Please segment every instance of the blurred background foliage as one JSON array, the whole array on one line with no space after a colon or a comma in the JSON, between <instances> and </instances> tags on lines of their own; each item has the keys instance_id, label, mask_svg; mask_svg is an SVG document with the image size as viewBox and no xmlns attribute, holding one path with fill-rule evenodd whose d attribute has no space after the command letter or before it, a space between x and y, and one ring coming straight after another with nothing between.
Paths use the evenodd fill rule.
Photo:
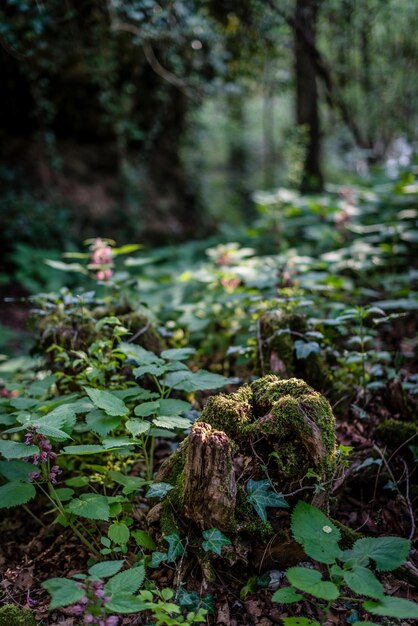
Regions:
<instances>
[{"instance_id":1,"label":"blurred background foliage","mask_svg":"<svg viewBox=\"0 0 418 626\"><path fill-rule=\"evenodd\" d=\"M3 272L14 272L28 291L35 291L48 283L41 259L46 248L49 258L58 258L58 251L77 248L81 239L99 233L123 242L166 243L210 235L226 227L249 226L254 217L253 191L284 186L309 192L322 191L326 182L345 183L370 176L380 164L393 176L413 159L417 114L417 37L418 17L415 0L174 0L3 0L0 9L0 76L3 89L0 101L0 238Z\"/></svg>"}]
</instances>

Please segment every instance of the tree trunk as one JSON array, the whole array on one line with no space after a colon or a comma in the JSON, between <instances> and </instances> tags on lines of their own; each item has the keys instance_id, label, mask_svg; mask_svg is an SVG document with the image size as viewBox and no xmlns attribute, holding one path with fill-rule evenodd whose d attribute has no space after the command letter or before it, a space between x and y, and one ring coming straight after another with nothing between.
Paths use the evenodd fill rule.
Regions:
<instances>
[{"instance_id":1,"label":"tree trunk","mask_svg":"<svg viewBox=\"0 0 418 626\"><path fill-rule=\"evenodd\" d=\"M297 0L296 5L294 35L296 94L296 117L297 125L306 136L306 150L301 187L301 192L316 192L321 191L323 184L323 177L321 169L321 143L317 79L315 64L305 40L315 43L316 23L319 6L318 0Z\"/></svg>"}]
</instances>

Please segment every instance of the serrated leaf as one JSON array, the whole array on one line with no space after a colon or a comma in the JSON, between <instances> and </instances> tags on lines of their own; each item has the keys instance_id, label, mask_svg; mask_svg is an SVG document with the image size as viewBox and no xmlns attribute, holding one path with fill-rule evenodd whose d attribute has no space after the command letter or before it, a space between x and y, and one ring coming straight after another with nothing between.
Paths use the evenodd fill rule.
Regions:
<instances>
[{"instance_id":1,"label":"serrated leaf","mask_svg":"<svg viewBox=\"0 0 418 626\"><path fill-rule=\"evenodd\" d=\"M167 386L177 390L181 390L190 393L194 391L221 388L230 382L230 379L221 375L212 373L204 370L200 370L197 372L182 370L183 371L171 372L166 376L166 382Z\"/></svg>"},{"instance_id":2,"label":"serrated leaf","mask_svg":"<svg viewBox=\"0 0 418 626\"><path fill-rule=\"evenodd\" d=\"M167 553L167 561L169 562L174 561L185 552L183 545L179 536L176 532L171 534L164 537L165 541L168 543L169 547Z\"/></svg>"},{"instance_id":3,"label":"serrated leaf","mask_svg":"<svg viewBox=\"0 0 418 626\"><path fill-rule=\"evenodd\" d=\"M289 506L281 494L277 494L272 488L270 482L266 480L255 481L250 479L247 484L248 500L252 505L261 519L267 522L267 514L266 507L283 508L288 508Z\"/></svg>"},{"instance_id":4,"label":"serrated leaf","mask_svg":"<svg viewBox=\"0 0 418 626\"><path fill-rule=\"evenodd\" d=\"M102 445L98 445L92 444L94 445L80 445L66 446L60 454L63 455L82 455L97 454L102 453L107 451Z\"/></svg>"},{"instance_id":5,"label":"serrated leaf","mask_svg":"<svg viewBox=\"0 0 418 626\"><path fill-rule=\"evenodd\" d=\"M188 402L182 400L174 399L161 399L159 402L158 414L160 415L171 416L178 415L181 413L189 411L192 405Z\"/></svg>"},{"instance_id":6,"label":"serrated leaf","mask_svg":"<svg viewBox=\"0 0 418 626\"><path fill-rule=\"evenodd\" d=\"M309 504L299 500L292 513L291 520L291 528L294 539L302 545L307 555L319 562L329 564L334 563L336 558L339 558L342 552L338 544L341 537L339 529L321 511Z\"/></svg>"},{"instance_id":7,"label":"serrated leaf","mask_svg":"<svg viewBox=\"0 0 418 626\"><path fill-rule=\"evenodd\" d=\"M166 372L166 365L160 365L153 363L149 363L151 364L144 365L134 368L132 372L135 377L139 378L146 375L160 376Z\"/></svg>"},{"instance_id":8,"label":"serrated leaf","mask_svg":"<svg viewBox=\"0 0 418 626\"><path fill-rule=\"evenodd\" d=\"M115 522L109 526L108 532L108 536L115 544L120 545L124 545L128 542L130 534L129 528L123 523Z\"/></svg>"},{"instance_id":9,"label":"serrated leaf","mask_svg":"<svg viewBox=\"0 0 418 626\"><path fill-rule=\"evenodd\" d=\"M43 435L49 439L51 439L59 441L63 441L67 439L72 439L70 435L64 431L60 429L50 426L47 424L41 424L38 422L33 425L37 426L37 432L42 435Z\"/></svg>"},{"instance_id":10,"label":"serrated leaf","mask_svg":"<svg viewBox=\"0 0 418 626\"><path fill-rule=\"evenodd\" d=\"M173 486L164 482L158 483L153 483L150 487L146 495L147 498L156 498L161 499L166 496L168 492L175 488Z\"/></svg>"},{"instance_id":11,"label":"serrated leaf","mask_svg":"<svg viewBox=\"0 0 418 626\"><path fill-rule=\"evenodd\" d=\"M202 544L202 549L206 552L210 551L216 554L221 555L222 547L227 545L231 545L231 541L219 530L216 528L213 528L206 530L202 533L205 540Z\"/></svg>"},{"instance_id":12,"label":"serrated leaf","mask_svg":"<svg viewBox=\"0 0 418 626\"><path fill-rule=\"evenodd\" d=\"M32 445L25 445L24 443L7 440L0 440L0 454L7 459L18 459L22 458L29 457L39 452L38 446Z\"/></svg>"},{"instance_id":13,"label":"serrated leaf","mask_svg":"<svg viewBox=\"0 0 418 626\"><path fill-rule=\"evenodd\" d=\"M27 503L29 501L36 496L36 490L33 484L25 482L12 481L0 486L0 508L9 508Z\"/></svg>"},{"instance_id":14,"label":"serrated leaf","mask_svg":"<svg viewBox=\"0 0 418 626\"><path fill-rule=\"evenodd\" d=\"M93 432L95 432L101 436L105 436L106 435L113 430L118 427L122 418L119 416L112 416L108 415L102 410L96 408L88 413L85 418L86 423Z\"/></svg>"},{"instance_id":15,"label":"serrated leaf","mask_svg":"<svg viewBox=\"0 0 418 626\"><path fill-rule=\"evenodd\" d=\"M88 571L89 575L93 576L97 578L106 578L115 575L123 566L125 562L124 560L109 560L107 561L103 561L94 565L90 567Z\"/></svg>"},{"instance_id":16,"label":"serrated leaf","mask_svg":"<svg viewBox=\"0 0 418 626\"><path fill-rule=\"evenodd\" d=\"M155 550L156 546L151 536L146 532L142 530L134 530L131 534L137 545L143 548L150 550Z\"/></svg>"},{"instance_id":17,"label":"serrated leaf","mask_svg":"<svg viewBox=\"0 0 418 626\"><path fill-rule=\"evenodd\" d=\"M179 349L169 349L165 350L161 353L161 357L165 359L173 361L174 360L182 361L187 359L191 356L196 352L194 348L181 348Z\"/></svg>"},{"instance_id":18,"label":"serrated leaf","mask_svg":"<svg viewBox=\"0 0 418 626\"><path fill-rule=\"evenodd\" d=\"M297 602L303 599L303 596L296 591L293 587L282 587L275 592L272 597L272 601L282 604L288 604L292 603Z\"/></svg>"},{"instance_id":19,"label":"serrated leaf","mask_svg":"<svg viewBox=\"0 0 418 626\"><path fill-rule=\"evenodd\" d=\"M143 420L133 418L126 421L125 424L126 429L134 436L132 437L137 437L138 435L143 434L149 431L151 426L150 422Z\"/></svg>"},{"instance_id":20,"label":"serrated leaf","mask_svg":"<svg viewBox=\"0 0 418 626\"><path fill-rule=\"evenodd\" d=\"M418 618L418 603L406 599L387 596L379 600L379 602L367 601L363 603L363 608L367 611L375 615L391 617L402 619L414 618Z\"/></svg>"},{"instance_id":21,"label":"serrated leaf","mask_svg":"<svg viewBox=\"0 0 418 626\"><path fill-rule=\"evenodd\" d=\"M293 586L302 591L320 599L328 600L328 601L337 599L339 595L338 587L331 582L327 581L323 581L321 573L316 570L302 567L291 567L285 572L289 581Z\"/></svg>"},{"instance_id":22,"label":"serrated leaf","mask_svg":"<svg viewBox=\"0 0 418 626\"><path fill-rule=\"evenodd\" d=\"M91 493L81 495L80 498L74 499L70 502L67 508L72 514L90 519L94 519L107 521L109 518L109 504L107 498L101 495Z\"/></svg>"},{"instance_id":23,"label":"serrated leaf","mask_svg":"<svg viewBox=\"0 0 418 626\"><path fill-rule=\"evenodd\" d=\"M366 538L358 539L351 550L344 551L340 559L345 562L353 560L363 565L367 565L369 559L375 560L377 571L389 571L397 568L405 562L409 553L412 544L409 540L398 537L382 537L374 538L368 537Z\"/></svg>"},{"instance_id":24,"label":"serrated leaf","mask_svg":"<svg viewBox=\"0 0 418 626\"><path fill-rule=\"evenodd\" d=\"M55 489L55 492L61 502L65 502L69 500L73 496L74 492L74 490L69 488L62 487L62 488Z\"/></svg>"},{"instance_id":25,"label":"serrated leaf","mask_svg":"<svg viewBox=\"0 0 418 626\"><path fill-rule=\"evenodd\" d=\"M48 609L53 610L60 607L68 606L77 602L85 596L85 591L77 586L78 584L76 581L64 578L52 578L40 584L51 596L51 601Z\"/></svg>"},{"instance_id":26,"label":"serrated leaf","mask_svg":"<svg viewBox=\"0 0 418 626\"><path fill-rule=\"evenodd\" d=\"M154 363L161 364L163 363L162 359L154 353L145 349L141 346L132 343L122 342L117 348L129 358L135 360L137 363L145 365L145 364Z\"/></svg>"},{"instance_id":27,"label":"serrated leaf","mask_svg":"<svg viewBox=\"0 0 418 626\"><path fill-rule=\"evenodd\" d=\"M185 429L190 428L190 421L186 418L178 416L161 416L153 419L153 424L160 428L175 429L173 428Z\"/></svg>"},{"instance_id":28,"label":"serrated leaf","mask_svg":"<svg viewBox=\"0 0 418 626\"><path fill-rule=\"evenodd\" d=\"M150 416L156 414L160 406L160 402L158 399L157 401L145 402L135 407L134 411L135 415L141 417L145 417Z\"/></svg>"},{"instance_id":29,"label":"serrated leaf","mask_svg":"<svg viewBox=\"0 0 418 626\"><path fill-rule=\"evenodd\" d=\"M113 598L116 594L123 593L136 593L143 583L145 576L145 568L143 564L136 566L117 574L108 581L105 586L105 595Z\"/></svg>"},{"instance_id":30,"label":"serrated leaf","mask_svg":"<svg viewBox=\"0 0 418 626\"><path fill-rule=\"evenodd\" d=\"M380 599L384 594L384 589L382 584L370 570L364 567L358 566L351 570L345 571L343 576L346 584L351 590L360 595Z\"/></svg>"},{"instance_id":31,"label":"serrated leaf","mask_svg":"<svg viewBox=\"0 0 418 626\"><path fill-rule=\"evenodd\" d=\"M0 461L0 474L10 481L20 481L24 482L28 481L29 473L35 471L39 471L39 468L35 465L31 463L23 461L17 460L11 460L9 461Z\"/></svg>"},{"instance_id":32,"label":"serrated leaf","mask_svg":"<svg viewBox=\"0 0 418 626\"><path fill-rule=\"evenodd\" d=\"M104 390L100 390L88 387L83 388L93 403L97 408L102 409L110 416L124 416L128 411L128 409L123 401L110 392Z\"/></svg>"},{"instance_id":33,"label":"serrated leaf","mask_svg":"<svg viewBox=\"0 0 418 626\"><path fill-rule=\"evenodd\" d=\"M120 613L124 614L137 613L148 608L148 603L143 602L140 598L128 593L118 593L113 597L111 601L106 604L107 611L114 613Z\"/></svg>"}]
</instances>

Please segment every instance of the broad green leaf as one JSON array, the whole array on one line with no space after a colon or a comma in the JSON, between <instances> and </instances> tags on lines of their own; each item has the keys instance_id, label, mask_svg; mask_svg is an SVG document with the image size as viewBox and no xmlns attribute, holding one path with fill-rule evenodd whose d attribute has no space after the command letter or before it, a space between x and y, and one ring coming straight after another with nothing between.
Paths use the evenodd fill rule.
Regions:
<instances>
[{"instance_id":1,"label":"broad green leaf","mask_svg":"<svg viewBox=\"0 0 418 626\"><path fill-rule=\"evenodd\" d=\"M12 481L0 486L0 508L9 508L27 503L29 501L36 496L36 490L33 484L25 482Z\"/></svg>"},{"instance_id":2,"label":"broad green leaf","mask_svg":"<svg viewBox=\"0 0 418 626\"><path fill-rule=\"evenodd\" d=\"M74 489L68 488L63 487L61 488L55 489L55 492L61 502L65 502L69 500L70 500L74 493Z\"/></svg>"},{"instance_id":3,"label":"broad green leaf","mask_svg":"<svg viewBox=\"0 0 418 626\"><path fill-rule=\"evenodd\" d=\"M94 519L107 521L109 518L109 504L107 498L101 495L91 493L81 495L80 498L72 500L67 507L72 514L90 519Z\"/></svg>"},{"instance_id":4,"label":"broad green leaf","mask_svg":"<svg viewBox=\"0 0 418 626\"><path fill-rule=\"evenodd\" d=\"M179 361L186 360L195 353L195 349L191 348L182 348L178 349L167 349L161 353L161 357L165 359L170 361L177 360Z\"/></svg>"},{"instance_id":5,"label":"broad green leaf","mask_svg":"<svg viewBox=\"0 0 418 626\"><path fill-rule=\"evenodd\" d=\"M138 613L148 608L148 603L144 602L139 598L132 594L126 593L122 593L115 594L111 601L106 604L107 611L114 613L120 613L125 614Z\"/></svg>"},{"instance_id":6,"label":"broad green leaf","mask_svg":"<svg viewBox=\"0 0 418 626\"><path fill-rule=\"evenodd\" d=\"M146 481L144 479L137 476L131 476L125 475L119 472L114 471L110 471L109 474L110 478L120 485L123 485L123 494L128 495L137 491L144 485Z\"/></svg>"},{"instance_id":7,"label":"broad green leaf","mask_svg":"<svg viewBox=\"0 0 418 626\"><path fill-rule=\"evenodd\" d=\"M17 460L12 460L8 461L0 461L0 474L8 480L13 481L21 481L23 482L28 481L29 473L35 471L39 471L38 466L28 462Z\"/></svg>"},{"instance_id":8,"label":"broad green leaf","mask_svg":"<svg viewBox=\"0 0 418 626\"><path fill-rule=\"evenodd\" d=\"M163 562L167 561L168 556L167 552L154 551L151 556L151 560L149 563L149 567L153 568L157 568Z\"/></svg>"},{"instance_id":9,"label":"broad green leaf","mask_svg":"<svg viewBox=\"0 0 418 626\"><path fill-rule=\"evenodd\" d=\"M152 538L149 534L142 530L134 530L131 534L137 545L148 550L155 550L156 546Z\"/></svg>"},{"instance_id":10,"label":"broad green leaf","mask_svg":"<svg viewBox=\"0 0 418 626\"><path fill-rule=\"evenodd\" d=\"M129 529L124 523L116 522L109 526L108 532L108 536L115 544L119 545L123 545L127 543L129 539L130 533Z\"/></svg>"},{"instance_id":11,"label":"broad green leaf","mask_svg":"<svg viewBox=\"0 0 418 626\"><path fill-rule=\"evenodd\" d=\"M112 560L107 561L103 561L94 565L88 569L89 575L93 576L97 578L106 578L115 575L123 566L125 562L124 560Z\"/></svg>"},{"instance_id":12,"label":"broad green leaf","mask_svg":"<svg viewBox=\"0 0 418 626\"><path fill-rule=\"evenodd\" d=\"M32 445L25 445L24 443L7 440L0 440L0 454L4 456L7 459L17 459L29 457L39 452L38 446Z\"/></svg>"},{"instance_id":13,"label":"broad green leaf","mask_svg":"<svg viewBox=\"0 0 418 626\"><path fill-rule=\"evenodd\" d=\"M368 537L357 540L351 550L347 550L343 552L341 558L344 562L353 560L362 565L367 565L369 559L375 560L377 571L389 571L397 568L405 562L411 548L411 541L398 537L382 537L374 538Z\"/></svg>"},{"instance_id":14,"label":"broad green leaf","mask_svg":"<svg viewBox=\"0 0 418 626\"><path fill-rule=\"evenodd\" d=\"M136 593L143 583L145 576L145 567L141 562L137 567L133 567L117 574L110 579L106 584L105 589L105 594L106 596L110 595L112 597L122 592L125 593Z\"/></svg>"},{"instance_id":15,"label":"broad green leaf","mask_svg":"<svg viewBox=\"0 0 418 626\"><path fill-rule=\"evenodd\" d=\"M175 488L173 486L164 482L158 483L153 483L150 487L146 495L147 498L156 498L161 499L166 496L168 492Z\"/></svg>"},{"instance_id":16,"label":"broad green leaf","mask_svg":"<svg viewBox=\"0 0 418 626\"><path fill-rule=\"evenodd\" d=\"M159 376L163 375L166 371L166 365L160 365L153 363L148 364L140 366L133 369L133 375L137 378L139 378L146 375Z\"/></svg>"},{"instance_id":17,"label":"broad green leaf","mask_svg":"<svg viewBox=\"0 0 418 626\"><path fill-rule=\"evenodd\" d=\"M382 584L370 570L361 566L357 566L351 570L345 571L344 574L344 580L346 584L351 590L360 595L380 599L384 594L384 589Z\"/></svg>"},{"instance_id":18,"label":"broad green leaf","mask_svg":"<svg viewBox=\"0 0 418 626\"><path fill-rule=\"evenodd\" d=\"M177 390L181 390L189 393L194 391L212 389L216 389L225 386L231 380L226 377L203 370L197 372L183 371L177 372L170 372L166 377L166 382L167 386Z\"/></svg>"},{"instance_id":19,"label":"broad green leaf","mask_svg":"<svg viewBox=\"0 0 418 626\"><path fill-rule=\"evenodd\" d=\"M121 420L121 416L110 416L106 414L103 410L96 408L88 413L85 419L87 424L92 431L102 436L106 435L113 430L120 424Z\"/></svg>"},{"instance_id":20,"label":"broad green leaf","mask_svg":"<svg viewBox=\"0 0 418 626\"><path fill-rule=\"evenodd\" d=\"M123 401L110 392L104 390L100 390L88 387L83 388L93 403L97 408L102 409L110 416L122 416L127 414L128 409Z\"/></svg>"},{"instance_id":21,"label":"broad green leaf","mask_svg":"<svg viewBox=\"0 0 418 626\"><path fill-rule=\"evenodd\" d=\"M211 529L203 531L203 536L205 540L202 544L202 549L206 552L210 551L216 554L221 555L222 547L227 545L231 545L231 541L219 530L216 528L211 528Z\"/></svg>"},{"instance_id":22,"label":"broad green leaf","mask_svg":"<svg viewBox=\"0 0 418 626\"><path fill-rule=\"evenodd\" d=\"M34 426L38 426L37 431L38 433L43 435L49 439L61 441L68 439L73 439L66 432L60 429L50 426L46 424L40 424L38 421Z\"/></svg>"},{"instance_id":23,"label":"broad green leaf","mask_svg":"<svg viewBox=\"0 0 418 626\"><path fill-rule=\"evenodd\" d=\"M297 359L304 359L308 358L312 354L318 354L320 351L320 345L316 342L306 342L302 340L296 340L294 343L295 350Z\"/></svg>"},{"instance_id":24,"label":"broad green leaf","mask_svg":"<svg viewBox=\"0 0 418 626\"><path fill-rule=\"evenodd\" d=\"M153 424L159 428L164 428L171 429L175 428L184 429L190 428L190 420L186 418L178 416L161 416L153 419Z\"/></svg>"},{"instance_id":25,"label":"broad green leaf","mask_svg":"<svg viewBox=\"0 0 418 626\"><path fill-rule=\"evenodd\" d=\"M302 591L320 599L328 600L328 601L337 599L339 595L338 587L329 581L323 581L321 573L316 570L303 567L292 567L287 570L286 574L289 581L293 586Z\"/></svg>"},{"instance_id":26,"label":"broad green leaf","mask_svg":"<svg viewBox=\"0 0 418 626\"><path fill-rule=\"evenodd\" d=\"M307 555L319 562L329 564L334 563L336 558L338 558L342 552L338 544L341 537L339 529L321 511L309 504L299 500L292 513L291 520L291 528L294 539L302 545Z\"/></svg>"},{"instance_id":27,"label":"broad green leaf","mask_svg":"<svg viewBox=\"0 0 418 626\"><path fill-rule=\"evenodd\" d=\"M145 402L135 407L134 412L138 417L145 417L156 414L158 411L160 406L160 402L158 399L157 401Z\"/></svg>"},{"instance_id":28,"label":"broad green leaf","mask_svg":"<svg viewBox=\"0 0 418 626\"><path fill-rule=\"evenodd\" d=\"M64 578L53 578L41 583L41 586L48 591L52 598L48 609L53 610L60 607L68 606L77 602L85 596L85 591L79 588L77 581Z\"/></svg>"},{"instance_id":29,"label":"broad green leaf","mask_svg":"<svg viewBox=\"0 0 418 626\"><path fill-rule=\"evenodd\" d=\"M152 363L158 364L162 364L164 363L162 359L154 353L143 348L143 347L136 344L126 342L122 342L117 348L129 358L135 360L138 364L145 365Z\"/></svg>"},{"instance_id":30,"label":"broad green leaf","mask_svg":"<svg viewBox=\"0 0 418 626\"><path fill-rule=\"evenodd\" d=\"M162 399L159 401L159 405L158 414L160 415L171 416L178 415L181 413L186 412L190 410L192 405L188 402L182 400L174 399Z\"/></svg>"},{"instance_id":31,"label":"broad green leaf","mask_svg":"<svg viewBox=\"0 0 418 626\"><path fill-rule=\"evenodd\" d=\"M126 421L125 424L127 430L135 437L141 434L148 432L151 426L150 422L143 420L133 418Z\"/></svg>"},{"instance_id":32,"label":"broad green leaf","mask_svg":"<svg viewBox=\"0 0 418 626\"><path fill-rule=\"evenodd\" d=\"M66 446L60 454L63 455L82 455L97 454L105 452L106 450L102 445L98 445L92 444L94 445L80 445Z\"/></svg>"},{"instance_id":33,"label":"broad green leaf","mask_svg":"<svg viewBox=\"0 0 418 626\"><path fill-rule=\"evenodd\" d=\"M164 537L165 541L170 545L167 552L167 561L174 561L185 552L183 545L179 536L176 532L171 534Z\"/></svg>"},{"instance_id":34,"label":"broad green leaf","mask_svg":"<svg viewBox=\"0 0 418 626\"><path fill-rule=\"evenodd\" d=\"M250 479L247 484L248 500L252 505L262 520L267 522L267 514L266 507L273 507L288 508L289 506L281 494L277 494L272 488L270 482L266 480L255 481Z\"/></svg>"},{"instance_id":35,"label":"broad green leaf","mask_svg":"<svg viewBox=\"0 0 418 626\"><path fill-rule=\"evenodd\" d=\"M80 273L87 274L87 270L82 264L78 263L67 263L57 260L45 259L44 263L52 268L63 271Z\"/></svg>"},{"instance_id":36,"label":"broad green leaf","mask_svg":"<svg viewBox=\"0 0 418 626\"><path fill-rule=\"evenodd\" d=\"M293 587L282 587L275 592L272 597L272 601L282 604L288 604L292 603L297 602L303 599L303 596L296 591Z\"/></svg>"},{"instance_id":37,"label":"broad green leaf","mask_svg":"<svg viewBox=\"0 0 418 626\"><path fill-rule=\"evenodd\" d=\"M374 615L392 617L401 619L418 618L418 603L406 599L386 596L377 602L367 601L363 603L363 608Z\"/></svg>"}]
</instances>

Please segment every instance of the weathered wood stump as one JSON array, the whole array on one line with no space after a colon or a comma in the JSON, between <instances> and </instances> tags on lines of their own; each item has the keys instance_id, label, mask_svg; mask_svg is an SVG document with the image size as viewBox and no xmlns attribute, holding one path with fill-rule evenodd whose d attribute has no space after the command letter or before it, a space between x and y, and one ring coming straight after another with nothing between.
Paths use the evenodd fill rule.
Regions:
<instances>
[{"instance_id":1,"label":"weathered wood stump","mask_svg":"<svg viewBox=\"0 0 418 626\"><path fill-rule=\"evenodd\" d=\"M240 559L257 565L285 567L302 556L297 544L292 540L289 532L291 508L298 499L302 498L323 509L327 508L328 490L335 468L335 421L330 405L324 397L299 379L280 380L275 375L268 375L240 388L236 393L211 397L199 420L195 423L190 434L173 455L163 463L156 480L175 486L161 503L152 509L148 518L156 533L169 534L175 531L189 538L189 543L198 544L204 530L217 527L232 540L232 547L228 549L230 559ZM267 488L285 496L290 508L267 508L267 520L261 519L248 497L248 485L250 481L268 480Z\"/></svg>"}]
</instances>

